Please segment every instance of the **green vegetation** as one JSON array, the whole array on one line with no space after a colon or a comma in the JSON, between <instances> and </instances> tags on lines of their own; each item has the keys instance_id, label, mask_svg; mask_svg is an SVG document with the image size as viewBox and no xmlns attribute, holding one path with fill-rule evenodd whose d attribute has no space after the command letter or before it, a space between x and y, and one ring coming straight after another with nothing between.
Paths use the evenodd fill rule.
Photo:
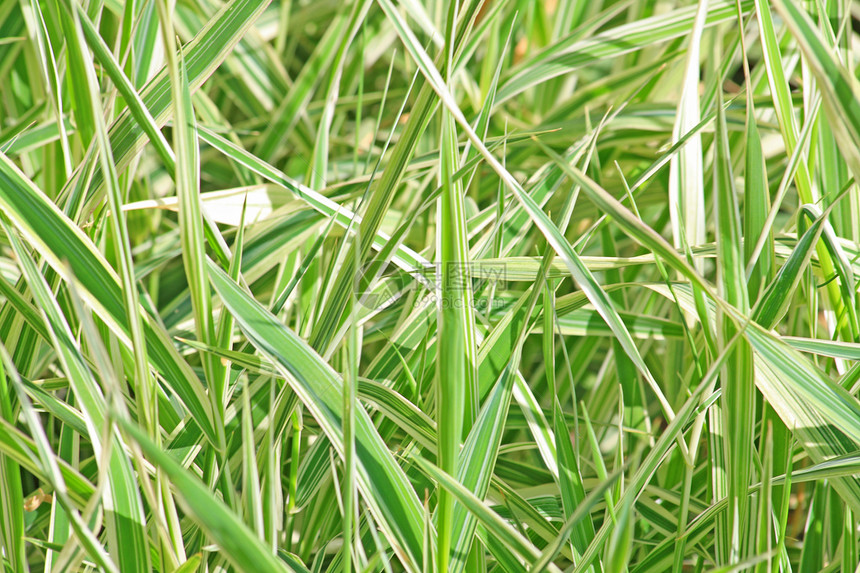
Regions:
<instances>
[{"instance_id":1,"label":"green vegetation","mask_svg":"<svg viewBox=\"0 0 860 573\"><path fill-rule=\"evenodd\" d=\"M860 322L856 276L860 271L860 95L856 68L858 12L850 0L552 0L350 0L3 0L0 11L0 572L425 572L542 571L584 573L860 572Z\"/></svg>"}]
</instances>

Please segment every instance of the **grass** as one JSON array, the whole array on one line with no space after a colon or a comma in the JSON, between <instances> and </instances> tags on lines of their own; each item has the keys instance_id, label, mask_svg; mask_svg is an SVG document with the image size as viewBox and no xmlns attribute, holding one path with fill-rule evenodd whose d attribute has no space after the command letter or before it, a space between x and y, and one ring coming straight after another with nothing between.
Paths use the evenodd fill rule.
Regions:
<instances>
[{"instance_id":1,"label":"grass","mask_svg":"<svg viewBox=\"0 0 860 573\"><path fill-rule=\"evenodd\" d=\"M201 0L19 1L0 5L0 571L218 572L337 571L545 571L583 573L860 572L860 327L857 290L860 249L860 87L856 66L857 14L850 2L781 0L485 2Z\"/></svg>"}]
</instances>

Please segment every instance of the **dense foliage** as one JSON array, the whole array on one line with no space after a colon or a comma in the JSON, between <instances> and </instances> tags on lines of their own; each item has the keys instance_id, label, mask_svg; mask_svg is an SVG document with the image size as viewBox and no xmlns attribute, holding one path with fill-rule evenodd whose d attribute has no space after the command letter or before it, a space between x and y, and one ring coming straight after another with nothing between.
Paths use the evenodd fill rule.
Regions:
<instances>
[{"instance_id":1,"label":"dense foliage","mask_svg":"<svg viewBox=\"0 0 860 573\"><path fill-rule=\"evenodd\" d=\"M856 77L858 12L851 0L551 0L350 0L1 0L0 22L0 571L250 571L547 571L652 573L661 571L854 572L858 565L860 494L860 323L857 291L860 245L860 86Z\"/></svg>"}]
</instances>

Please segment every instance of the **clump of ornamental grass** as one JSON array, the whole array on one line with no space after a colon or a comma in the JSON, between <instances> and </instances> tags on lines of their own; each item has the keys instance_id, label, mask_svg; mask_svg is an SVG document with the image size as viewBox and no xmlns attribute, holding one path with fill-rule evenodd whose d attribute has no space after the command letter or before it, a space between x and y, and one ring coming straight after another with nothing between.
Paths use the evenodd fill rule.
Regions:
<instances>
[{"instance_id":1,"label":"clump of ornamental grass","mask_svg":"<svg viewBox=\"0 0 860 573\"><path fill-rule=\"evenodd\" d=\"M215 572L424 572L543 571L583 573L856 571L860 506L860 333L856 276L860 268L860 90L856 76L856 9L837 0L588 1L202 0L20 1L0 5L0 571Z\"/></svg>"}]
</instances>

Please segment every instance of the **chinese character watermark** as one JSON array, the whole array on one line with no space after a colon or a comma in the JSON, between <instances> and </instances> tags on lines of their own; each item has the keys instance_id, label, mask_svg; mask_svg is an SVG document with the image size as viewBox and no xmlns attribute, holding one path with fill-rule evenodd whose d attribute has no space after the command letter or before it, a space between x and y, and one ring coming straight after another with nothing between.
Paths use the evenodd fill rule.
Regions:
<instances>
[{"instance_id":1,"label":"chinese character watermark","mask_svg":"<svg viewBox=\"0 0 860 573\"><path fill-rule=\"evenodd\" d=\"M482 311L503 306L505 301L475 295L476 292L486 291L488 287L506 283L508 277L506 265L500 262L464 262L429 263L421 267L406 269L390 264L384 269L379 269L378 265L369 263L361 269L358 278L358 303L369 310L381 310L401 300L410 300L413 306L435 305L441 308L459 308L467 304L478 310Z\"/></svg>"}]
</instances>

